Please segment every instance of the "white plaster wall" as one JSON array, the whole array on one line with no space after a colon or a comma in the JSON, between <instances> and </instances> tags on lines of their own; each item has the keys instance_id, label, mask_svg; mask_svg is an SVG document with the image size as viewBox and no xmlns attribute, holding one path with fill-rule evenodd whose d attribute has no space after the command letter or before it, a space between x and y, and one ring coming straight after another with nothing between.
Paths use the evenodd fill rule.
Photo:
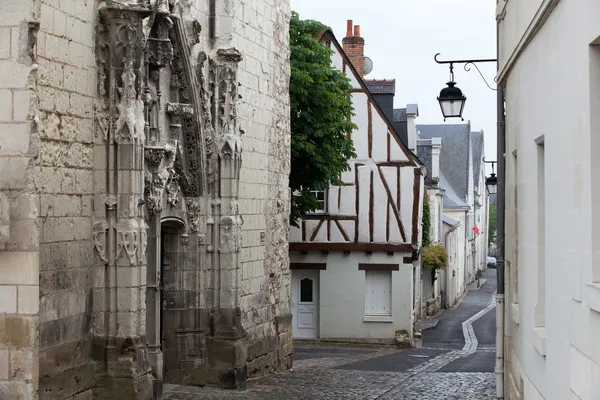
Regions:
<instances>
[{"instance_id":1,"label":"white plaster wall","mask_svg":"<svg viewBox=\"0 0 600 400\"><path fill-rule=\"evenodd\" d=\"M393 256L389 256L385 253L374 253L368 257L365 253L353 253L347 256L340 252L332 252L325 256L318 254L310 254L304 255L291 253L291 262L316 263L327 263L327 269L320 271L319 328L320 338L325 339L341 338L346 339L393 339L397 329L406 329L412 337L412 300L413 268L412 264L403 264L403 257L407 257L411 254L397 253ZM365 284L365 271L358 270L358 263L389 263L400 264L400 271L392 271L392 312L393 322L364 322L365 300L364 296Z\"/></svg>"},{"instance_id":2,"label":"white plaster wall","mask_svg":"<svg viewBox=\"0 0 600 400\"><path fill-rule=\"evenodd\" d=\"M500 49L500 66L503 66L510 56L528 27L530 22L542 4L549 2L544 0L531 0L527 1L511 0L499 0L498 3L497 13L504 9L506 13L506 17L502 23L503 31Z\"/></svg>"},{"instance_id":3,"label":"white plaster wall","mask_svg":"<svg viewBox=\"0 0 600 400\"><path fill-rule=\"evenodd\" d=\"M600 3L592 0L559 1L554 11L522 54L506 80L507 128L507 156L517 149L519 164L515 175L513 157L507 157L507 190L512 193L517 180L519 195L519 239L518 260L514 260L514 197L508 197L506 228L506 259L514 265L518 261L519 313L518 325L509 314L506 322L512 325L512 344L525 376L525 398L566 399L573 393L581 394L588 383L584 383L600 363L600 313L589 307L598 308L599 288L588 285L593 275L592 251L599 246L591 241L599 225L593 222L592 206L596 207L599 170L597 163L591 163L591 155L598 157L596 139L598 135L597 109L591 107L590 98L598 105L600 67L598 54L590 57L590 43L600 36ZM533 332L534 310L537 300L537 193L536 138L544 134L546 166L545 283L546 316L545 331L546 357L542 356L534 346L541 341ZM510 7L500 28L503 47L513 47L516 40L514 27L527 25L529 21L520 10L524 2L509 1ZM594 399L597 394L584 394L582 398ZM594 377L589 381L597 383L600 379ZM507 53L505 48L502 57L505 62ZM599 65L590 68L590 61Z\"/></svg>"},{"instance_id":4,"label":"white plaster wall","mask_svg":"<svg viewBox=\"0 0 600 400\"><path fill-rule=\"evenodd\" d=\"M464 292L465 288L465 275L466 277L465 264L466 259L465 250L465 244L466 238L464 233L466 224L465 212L461 210L453 210L445 209L444 212L447 216L456 221L460 221L460 225L455 232L457 238L456 247L457 254L456 263L457 272L456 277L458 280L458 289L457 294L458 296Z\"/></svg>"},{"instance_id":5,"label":"white plaster wall","mask_svg":"<svg viewBox=\"0 0 600 400\"><path fill-rule=\"evenodd\" d=\"M458 244L460 235L460 225L450 232L446 238L446 233L453 229L447 225L445 225L443 230L444 244L448 252L449 260L449 266L443 273L442 279L444 279L444 282L442 290L444 290L444 296L446 305L453 305L460 296L460 288L459 257L460 257Z\"/></svg>"}]
</instances>

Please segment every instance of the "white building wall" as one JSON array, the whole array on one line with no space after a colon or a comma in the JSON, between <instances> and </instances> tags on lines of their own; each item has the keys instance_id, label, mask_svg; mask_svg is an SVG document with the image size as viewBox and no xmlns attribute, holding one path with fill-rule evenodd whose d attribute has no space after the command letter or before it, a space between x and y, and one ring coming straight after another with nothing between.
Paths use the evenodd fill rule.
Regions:
<instances>
[{"instance_id":1,"label":"white building wall","mask_svg":"<svg viewBox=\"0 0 600 400\"><path fill-rule=\"evenodd\" d=\"M447 307L452 307L456 302L462 293L460 291L460 266L459 262L460 257L460 253L458 245L461 230L461 226L459 225L454 228L444 225L444 244L448 252L449 267L441 274L440 282L443 282L443 289L444 305Z\"/></svg>"},{"instance_id":2,"label":"white building wall","mask_svg":"<svg viewBox=\"0 0 600 400\"><path fill-rule=\"evenodd\" d=\"M467 276L466 265L465 243L467 238L465 234L466 218L465 212L462 210L449 210L447 209L443 212L450 218L461 223L455 232L457 240L456 243L457 254L456 261L456 269L457 267L456 277L458 280L457 296L460 296L464 291L466 287L465 281Z\"/></svg>"},{"instance_id":3,"label":"white building wall","mask_svg":"<svg viewBox=\"0 0 600 400\"><path fill-rule=\"evenodd\" d=\"M597 337L600 330L600 263L593 251L600 249L597 177L600 173L598 158L600 127L598 109L600 105L600 49L590 44L597 43L600 36L600 3L590 0L543 2L557 5L536 33L522 39L526 26L537 27L533 16L540 1L521 2L508 1L505 18L500 21L500 65L509 67L500 72L501 82L506 87L506 187L506 245L505 254L507 270L506 328L507 358L505 377L505 389L515 398L520 394L526 399L600 399L600 342ZM539 206L537 158L541 139L544 144L545 203L544 228L538 229ZM545 322L536 327L535 307L543 296L546 304ZM544 233L545 248L540 252L540 232ZM518 52L519 56L513 64L509 58ZM517 49L518 42L527 43L525 48ZM518 191L518 210L515 204L515 191ZM537 14L544 16L544 6ZM545 261L539 264L541 254Z\"/></svg>"},{"instance_id":4,"label":"white building wall","mask_svg":"<svg viewBox=\"0 0 600 400\"><path fill-rule=\"evenodd\" d=\"M317 253L311 253L304 255L291 253L291 263L327 263L326 269L320 271L319 312L319 334L321 339L345 339L366 341L373 340L379 340L390 341L394 339L396 331L404 329L412 335L412 304L413 264L403 264L403 257L410 257L408 253L404 254L398 253L390 257L385 253L374 253L369 256L364 253L353 253L346 255L341 252L331 252L327 256ZM365 271L358 269L360 263L381 264L399 264L399 271L392 271L392 322L365 322Z\"/></svg>"}]
</instances>

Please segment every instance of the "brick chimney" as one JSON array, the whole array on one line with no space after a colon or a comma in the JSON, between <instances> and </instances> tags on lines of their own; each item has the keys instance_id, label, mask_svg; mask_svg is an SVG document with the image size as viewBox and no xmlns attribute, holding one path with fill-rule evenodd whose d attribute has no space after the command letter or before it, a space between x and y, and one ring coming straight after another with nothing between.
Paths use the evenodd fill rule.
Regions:
<instances>
[{"instance_id":1,"label":"brick chimney","mask_svg":"<svg viewBox=\"0 0 600 400\"><path fill-rule=\"evenodd\" d=\"M364 39L360 35L360 25L353 26L353 20L347 20L347 30L346 37L342 41L343 48L346 54L349 58L361 77L364 77Z\"/></svg>"}]
</instances>

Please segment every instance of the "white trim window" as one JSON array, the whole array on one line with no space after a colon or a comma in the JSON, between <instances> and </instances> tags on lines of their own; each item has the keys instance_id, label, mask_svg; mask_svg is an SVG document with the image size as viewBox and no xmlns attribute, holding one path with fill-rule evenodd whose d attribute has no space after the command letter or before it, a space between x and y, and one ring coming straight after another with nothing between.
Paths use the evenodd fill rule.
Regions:
<instances>
[{"instance_id":1,"label":"white trim window","mask_svg":"<svg viewBox=\"0 0 600 400\"><path fill-rule=\"evenodd\" d=\"M326 199L326 192L323 190L311 190L311 193L316 197L320 204L320 207L312 211L311 214L319 214L326 213L327 208Z\"/></svg>"},{"instance_id":2,"label":"white trim window","mask_svg":"<svg viewBox=\"0 0 600 400\"><path fill-rule=\"evenodd\" d=\"M380 321L391 320L391 306L392 298L391 294L392 286L392 270L365 270L365 320Z\"/></svg>"}]
</instances>

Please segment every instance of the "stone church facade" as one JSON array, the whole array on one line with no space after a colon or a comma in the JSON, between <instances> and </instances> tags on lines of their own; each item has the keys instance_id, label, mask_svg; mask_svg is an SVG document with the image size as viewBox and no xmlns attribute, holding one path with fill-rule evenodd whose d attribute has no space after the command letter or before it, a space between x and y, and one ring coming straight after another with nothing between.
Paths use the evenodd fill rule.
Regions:
<instances>
[{"instance_id":1,"label":"stone church facade","mask_svg":"<svg viewBox=\"0 0 600 400\"><path fill-rule=\"evenodd\" d=\"M246 378L291 368L292 347L288 245L290 124L289 119L289 1L255 0L2 0L0 30L0 399L160 399L164 382L188 385L216 384L226 388L244 388Z\"/></svg>"}]
</instances>

